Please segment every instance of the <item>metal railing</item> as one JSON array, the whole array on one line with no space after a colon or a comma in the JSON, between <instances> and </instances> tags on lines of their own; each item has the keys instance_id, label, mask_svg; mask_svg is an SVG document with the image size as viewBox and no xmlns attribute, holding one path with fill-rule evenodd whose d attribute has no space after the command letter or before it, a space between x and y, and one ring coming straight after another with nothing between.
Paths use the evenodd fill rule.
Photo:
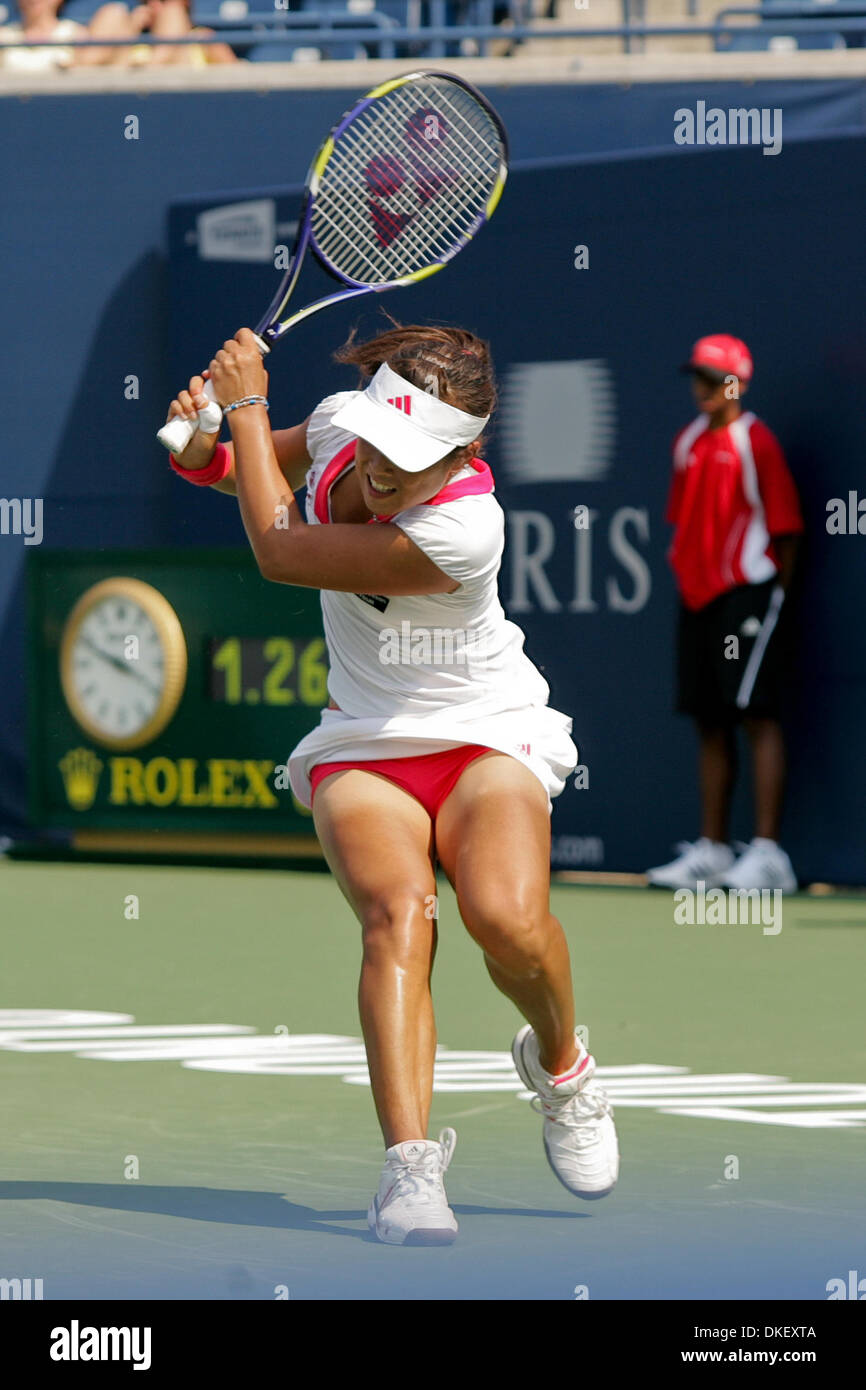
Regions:
<instances>
[{"instance_id":1,"label":"metal railing","mask_svg":"<svg viewBox=\"0 0 866 1390\"><path fill-rule=\"evenodd\" d=\"M748 16L760 18L761 22L757 27L761 32L780 21L803 20L805 32L814 32L822 29L851 29L855 27L847 22L849 18L866 18L866 0L858 4L849 3L815 4L813 0L788 0L783 4L761 4L725 7L717 12L714 18L717 25L731 17ZM744 26L726 26L733 31Z\"/></svg>"},{"instance_id":2,"label":"metal railing","mask_svg":"<svg viewBox=\"0 0 866 1390\"><path fill-rule=\"evenodd\" d=\"M717 12L714 22L725 25L723 32L715 41L716 51L727 48L733 35L781 36L812 35L823 32L839 34L843 41L852 34L864 32L864 25L856 20L866 20L866 0L859 3L815 3L815 0L789 0L785 3L760 4L748 6L729 6ZM759 22L755 25L730 25L726 22L732 18L756 18Z\"/></svg>"},{"instance_id":3,"label":"metal railing","mask_svg":"<svg viewBox=\"0 0 866 1390\"><path fill-rule=\"evenodd\" d=\"M632 24L595 27L572 27L540 28L530 25L476 25L401 27L388 16L379 16L387 23L369 25L372 11L360 16L351 15L346 25L335 24L335 15L329 12L323 25L312 24L309 12L297 15L298 23L263 26L222 27L211 36L168 38L144 34L130 38L110 39L14 41L4 44L3 48L64 49L207 46L226 43L234 49L249 50L261 44L297 46L302 39L305 46L316 47L353 42L377 50L377 57L394 58L394 45L418 45L426 56L442 56L442 50L435 54L431 45L459 45L471 40L482 56L492 41L505 41L513 45L536 39L619 39L626 53L632 40L675 37L706 37L712 39L745 33L769 36L839 32L841 15L823 13L823 17L783 19L776 12L757 7L725 11L721 13L762 13L767 16L758 26L729 25L717 21L700 25L662 25ZM850 5L859 14L844 18L843 29L850 33L866 33L866 10Z\"/></svg>"},{"instance_id":4,"label":"metal railing","mask_svg":"<svg viewBox=\"0 0 866 1390\"><path fill-rule=\"evenodd\" d=\"M218 13L195 13L195 24L210 28L226 43L226 33L237 34L243 27L256 36L246 47L285 42L298 43L297 32L305 39L313 29L318 36L338 30L347 43L355 42L356 31L365 30L365 40L377 49L377 56L387 59L395 58L395 44L390 35L401 27L396 19L372 8L361 13L341 12L330 8L321 11L309 10L289 12L279 11L248 15L243 21L225 19ZM244 46L231 42L232 47Z\"/></svg>"}]
</instances>

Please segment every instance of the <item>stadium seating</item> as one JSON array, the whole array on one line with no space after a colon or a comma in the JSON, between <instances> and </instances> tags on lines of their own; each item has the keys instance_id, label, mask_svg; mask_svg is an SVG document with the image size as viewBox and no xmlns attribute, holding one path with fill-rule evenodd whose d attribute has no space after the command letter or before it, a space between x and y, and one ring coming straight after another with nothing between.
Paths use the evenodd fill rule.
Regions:
<instances>
[{"instance_id":1,"label":"stadium seating","mask_svg":"<svg viewBox=\"0 0 866 1390\"><path fill-rule=\"evenodd\" d=\"M364 59L367 55L363 46L350 44L321 44L314 46L308 38L295 44L267 42L257 43L245 51L237 50L240 57L252 62L277 62L296 61L313 62L328 59Z\"/></svg>"},{"instance_id":2,"label":"stadium seating","mask_svg":"<svg viewBox=\"0 0 866 1390\"><path fill-rule=\"evenodd\" d=\"M82 24L88 24L96 12L104 4L106 0L66 0L61 12L61 18L75 21ZM120 3L126 3L126 8L131 10L134 6L124 0Z\"/></svg>"},{"instance_id":3,"label":"stadium seating","mask_svg":"<svg viewBox=\"0 0 866 1390\"><path fill-rule=\"evenodd\" d=\"M764 11L787 10L789 15L796 9L803 18L826 18L840 8L840 0L804 0L802 4L795 0L763 0ZM808 44L804 42L798 42L798 48L838 47L861 48L866 40L863 30L848 29L845 23L846 15L839 13L836 17L839 23L839 34L832 34L830 38L837 39L840 35L844 42L842 46L837 43L829 44ZM866 2L858 16L852 5L852 0L841 0L847 10L852 11L847 18L866 18Z\"/></svg>"},{"instance_id":4,"label":"stadium seating","mask_svg":"<svg viewBox=\"0 0 866 1390\"><path fill-rule=\"evenodd\" d=\"M387 30L407 23L407 6L413 0L402 0L397 10L390 0L392 13L375 4L375 0L290 0L284 9L270 0L193 0L191 14L194 23L218 32L228 30L251 30L249 40L231 40L231 46L240 58L255 62L313 62L332 59L363 60L370 56L391 59L399 55L395 44L384 36ZM370 29L371 39L368 45L353 38L343 42L334 38L320 41L310 29ZM295 42L274 37L298 29L306 31Z\"/></svg>"},{"instance_id":5,"label":"stadium seating","mask_svg":"<svg viewBox=\"0 0 866 1390\"><path fill-rule=\"evenodd\" d=\"M866 36L862 28L849 28L849 21L861 25L866 18L866 0L802 0L762 0L754 5L742 6L735 0L734 7L721 9L716 15L716 22L726 24L733 20L738 24L742 16L753 15L757 21L756 28L733 28L715 38L715 51L776 51L780 52L830 50L862 47ZM819 20L825 23L831 16L839 28L832 31L816 28L814 33L809 33L809 21ZM780 33L777 26L787 20L798 22L798 30L788 35ZM763 26L771 23L774 27L770 33Z\"/></svg>"},{"instance_id":6,"label":"stadium seating","mask_svg":"<svg viewBox=\"0 0 866 1390\"><path fill-rule=\"evenodd\" d=\"M733 52L755 51L786 52L801 50L817 50L844 49L847 45L841 33L829 32L818 32L811 34L782 35L764 32L760 29L731 30L716 37L716 51Z\"/></svg>"},{"instance_id":7,"label":"stadium seating","mask_svg":"<svg viewBox=\"0 0 866 1390\"><path fill-rule=\"evenodd\" d=\"M373 12L389 21L394 26L405 28L422 28L425 22L423 0L321 0L294 0L302 12L315 10L330 16L350 16L361 23ZM400 44L390 50L393 55L400 58L427 55L430 47L422 42L413 44ZM365 51L373 56L378 56L376 51L369 46L361 51L360 56L365 56Z\"/></svg>"},{"instance_id":8,"label":"stadium seating","mask_svg":"<svg viewBox=\"0 0 866 1390\"><path fill-rule=\"evenodd\" d=\"M274 0L198 0L191 5L191 12L194 22L219 27L233 26L239 28L262 22L278 24L284 19L313 11L328 21L333 14L345 20L349 16L363 26L365 18L373 11L385 16L401 27L420 25L422 21L421 0L382 0L381 4L373 0L292 0L286 4L277 5Z\"/></svg>"},{"instance_id":9,"label":"stadium seating","mask_svg":"<svg viewBox=\"0 0 866 1390\"><path fill-rule=\"evenodd\" d=\"M310 26L359 28L381 26L385 20L398 27L419 28L473 24L488 25L512 12L519 0L289 0L285 8L276 8L273 0L194 0L193 22L216 29L266 26L269 33L282 26L295 27L304 18ZM244 48L234 45L239 54L253 61L300 61L320 58L395 57L441 57L486 51L488 40L447 42L441 38L387 46L373 43L335 42L319 43L308 35L297 44L268 42L263 34L262 41Z\"/></svg>"},{"instance_id":10,"label":"stadium seating","mask_svg":"<svg viewBox=\"0 0 866 1390\"><path fill-rule=\"evenodd\" d=\"M533 25L538 19L558 19L567 29L575 24L566 0L189 0L191 23L220 33L235 31L230 45L239 58L255 62L315 62L331 59L351 61L369 58L424 60L513 52L525 41L512 39L507 27L496 44L487 36L449 37L448 29L489 28L505 20L517 25ZM866 39L866 0L763 0L753 5L736 0L711 17L703 0L686 0L688 13L695 16L701 7L704 42L720 53L840 50L863 47ZM105 0L65 0L60 17L87 24ZM646 14L650 0L632 0L622 13L632 24L664 19L663 15ZM0 0L0 24L20 23L17 0ZM645 40L621 34L622 52L643 51ZM413 29L419 37L397 43L386 31L394 29ZM814 19L827 23L832 15L833 31L811 26ZM355 30L356 37L342 39L333 30ZM120 0L130 11L142 0ZM564 50L573 52L576 40L571 39ZM320 38L320 30L332 31L329 39ZM370 38L357 36L358 30L369 30ZM434 39L424 32L433 29L440 31ZM545 33L553 35L558 26L552 25ZM296 38L286 31L303 30ZM691 27L682 29L683 35L695 32ZM787 21L796 27L786 33ZM706 32L715 23L716 33ZM595 52L591 41L586 52Z\"/></svg>"}]
</instances>

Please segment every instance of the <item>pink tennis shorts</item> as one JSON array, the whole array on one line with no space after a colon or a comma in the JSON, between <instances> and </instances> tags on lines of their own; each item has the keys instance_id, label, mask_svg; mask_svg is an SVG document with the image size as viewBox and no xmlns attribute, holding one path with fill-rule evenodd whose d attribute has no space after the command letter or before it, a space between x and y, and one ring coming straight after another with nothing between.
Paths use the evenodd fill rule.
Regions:
<instances>
[{"instance_id":1,"label":"pink tennis shorts","mask_svg":"<svg viewBox=\"0 0 866 1390\"><path fill-rule=\"evenodd\" d=\"M410 792L423 806L433 820L444 801L452 790L465 767L476 758L493 750L479 745L462 745L455 748L425 755L374 761L320 763L309 772L313 798L320 782L332 773L353 769L377 773Z\"/></svg>"}]
</instances>

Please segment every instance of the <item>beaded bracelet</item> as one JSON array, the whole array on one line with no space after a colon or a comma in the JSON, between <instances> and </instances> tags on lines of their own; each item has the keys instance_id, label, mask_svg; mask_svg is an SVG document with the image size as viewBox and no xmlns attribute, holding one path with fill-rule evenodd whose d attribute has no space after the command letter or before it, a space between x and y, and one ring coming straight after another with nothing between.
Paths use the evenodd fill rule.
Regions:
<instances>
[{"instance_id":1,"label":"beaded bracelet","mask_svg":"<svg viewBox=\"0 0 866 1390\"><path fill-rule=\"evenodd\" d=\"M226 414L241 407L249 405L264 405L267 411L269 408L269 404L266 397L259 395L252 395L238 400L223 407L223 413Z\"/></svg>"}]
</instances>

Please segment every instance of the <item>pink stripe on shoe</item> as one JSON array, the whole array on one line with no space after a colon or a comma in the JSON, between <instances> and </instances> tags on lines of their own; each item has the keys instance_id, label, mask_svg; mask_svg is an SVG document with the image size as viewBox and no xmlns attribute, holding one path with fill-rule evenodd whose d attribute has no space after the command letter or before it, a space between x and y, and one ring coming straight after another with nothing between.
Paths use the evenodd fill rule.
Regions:
<instances>
[{"instance_id":1,"label":"pink stripe on shoe","mask_svg":"<svg viewBox=\"0 0 866 1390\"><path fill-rule=\"evenodd\" d=\"M590 1060L588 1052L584 1057L583 1061L571 1072L563 1076L553 1079L552 1085L556 1086L579 1076Z\"/></svg>"}]
</instances>

